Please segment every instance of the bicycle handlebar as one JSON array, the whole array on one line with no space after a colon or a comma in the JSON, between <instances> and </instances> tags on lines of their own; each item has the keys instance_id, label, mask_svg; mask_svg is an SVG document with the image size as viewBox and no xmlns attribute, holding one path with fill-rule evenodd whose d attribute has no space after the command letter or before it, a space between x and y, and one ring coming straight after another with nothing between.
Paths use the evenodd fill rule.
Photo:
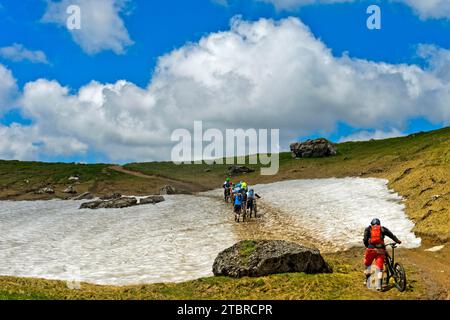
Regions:
<instances>
[{"instance_id":1,"label":"bicycle handlebar","mask_svg":"<svg viewBox=\"0 0 450 320\"><path fill-rule=\"evenodd\" d=\"M393 248L397 248L398 244L394 242L395 243L391 243L385 244L385 247L388 247L389 246Z\"/></svg>"}]
</instances>

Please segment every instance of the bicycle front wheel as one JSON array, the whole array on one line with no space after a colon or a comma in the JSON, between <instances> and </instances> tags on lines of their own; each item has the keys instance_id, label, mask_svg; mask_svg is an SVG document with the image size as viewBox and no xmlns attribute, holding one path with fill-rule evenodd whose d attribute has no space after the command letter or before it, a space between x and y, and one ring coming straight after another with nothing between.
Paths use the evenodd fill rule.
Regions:
<instances>
[{"instance_id":1,"label":"bicycle front wheel","mask_svg":"<svg viewBox=\"0 0 450 320\"><path fill-rule=\"evenodd\" d=\"M407 282L406 277L406 273L404 267L399 263L395 263L394 268L394 273L393 277L395 282L395 286L400 292L404 292L406 289Z\"/></svg>"}]
</instances>

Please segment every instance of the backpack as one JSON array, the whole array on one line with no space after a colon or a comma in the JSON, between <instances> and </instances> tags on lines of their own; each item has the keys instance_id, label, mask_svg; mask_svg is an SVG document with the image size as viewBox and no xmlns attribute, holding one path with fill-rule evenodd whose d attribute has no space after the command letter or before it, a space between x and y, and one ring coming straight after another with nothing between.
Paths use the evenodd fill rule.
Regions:
<instances>
[{"instance_id":1,"label":"backpack","mask_svg":"<svg viewBox=\"0 0 450 320\"><path fill-rule=\"evenodd\" d=\"M370 241L369 239L370 244L383 244L382 232L381 227L380 225L373 225L375 226L371 226L371 230L370 235L371 233Z\"/></svg>"}]
</instances>

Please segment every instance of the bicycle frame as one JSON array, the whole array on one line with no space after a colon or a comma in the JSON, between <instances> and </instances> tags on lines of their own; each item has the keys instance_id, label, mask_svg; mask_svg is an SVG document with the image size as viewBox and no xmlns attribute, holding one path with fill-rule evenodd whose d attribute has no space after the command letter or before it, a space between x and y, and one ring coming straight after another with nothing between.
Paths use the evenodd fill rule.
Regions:
<instances>
[{"instance_id":1,"label":"bicycle frame","mask_svg":"<svg viewBox=\"0 0 450 320\"><path fill-rule=\"evenodd\" d=\"M395 273L394 267L395 263L395 252L396 244L390 243L392 244L389 244L385 245L385 265L387 280L387 284L388 284L390 279ZM392 254L390 255L386 247L388 247L389 245L392 249Z\"/></svg>"}]
</instances>

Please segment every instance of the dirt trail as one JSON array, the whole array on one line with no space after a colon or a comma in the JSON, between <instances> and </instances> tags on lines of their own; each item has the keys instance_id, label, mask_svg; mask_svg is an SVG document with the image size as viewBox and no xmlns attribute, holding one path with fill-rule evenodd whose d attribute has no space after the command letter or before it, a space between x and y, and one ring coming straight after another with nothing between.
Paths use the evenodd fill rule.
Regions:
<instances>
[{"instance_id":1,"label":"dirt trail","mask_svg":"<svg viewBox=\"0 0 450 320\"><path fill-rule=\"evenodd\" d=\"M110 166L109 169L126 174L141 178L148 179L154 179L164 181L164 183L170 184L179 190L190 193L201 191L205 190L205 188L197 183L184 181L157 175L149 175L139 172L129 170L121 166Z\"/></svg>"},{"instance_id":2,"label":"dirt trail","mask_svg":"<svg viewBox=\"0 0 450 320\"><path fill-rule=\"evenodd\" d=\"M429 252L424 250L433 246L425 243L421 248L405 250L399 251L399 258L407 270L408 266L413 267L418 272L420 277L427 288L428 294L430 299L443 299L450 300L450 248L447 243L442 250L435 252Z\"/></svg>"},{"instance_id":3,"label":"dirt trail","mask_svg":"<svg viewBox=\"0 0 450 320\"><path fill-rule=\"evenodd\" d=\"M284 212L273 207L261 200L258 200L258 212L257 217L243 223L235 224L235 232L240 240L252 239L259 240L283 240L290 241L310 247L317 248L324 252L331 252L335 251L331 243L319 240L313 237L292 217Z\"/></svg>"}]
</instances>

